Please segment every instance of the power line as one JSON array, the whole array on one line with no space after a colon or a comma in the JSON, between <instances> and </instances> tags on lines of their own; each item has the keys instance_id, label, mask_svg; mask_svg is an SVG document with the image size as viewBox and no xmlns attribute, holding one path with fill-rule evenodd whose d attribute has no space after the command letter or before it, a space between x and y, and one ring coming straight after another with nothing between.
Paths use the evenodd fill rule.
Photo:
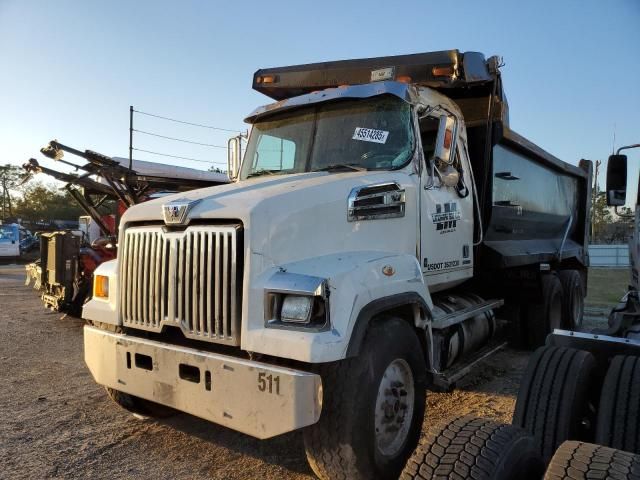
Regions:
<instances>
[{"instance_id":1,"label":"power line","mask_svg":"<svg viewBox=\"0 0 640 480\"><path fill-rule=\"evenodd\" d=\"M166 139L176 141L192 144L210 147L217 148L227 149L227 146L223 146L203 143L190 140L166 136L150 132L134 129L132 130L135 132L141 133L143 134L152 136Z\"/></svg>"},{"instance_id":2,"label":"power line","mask_svg":"<svg viewBox=\"0 0 640 480\"><path fill-rule=\"evenodd\" d=\"M213 161L198 159L173 155L162 153L151 151L135 148L133 150L151 154L168 157L172 158L181 159L198 162L205 163L217 164L226 165L226 162Z\"/></svg>"},{"instance_id":3,"label":"power line","mask_svg":"<svg viewBox=\"0 0 640 480\"><path fill-rule=\"evenodd\" d=\"M135 112L144 115L178 123L205 128L221 131L235 133L243 133L239 130L228 129L217 127L189 122L171 118L149 113L136 110L132 110Z\"/></svg>"}]
</instances>

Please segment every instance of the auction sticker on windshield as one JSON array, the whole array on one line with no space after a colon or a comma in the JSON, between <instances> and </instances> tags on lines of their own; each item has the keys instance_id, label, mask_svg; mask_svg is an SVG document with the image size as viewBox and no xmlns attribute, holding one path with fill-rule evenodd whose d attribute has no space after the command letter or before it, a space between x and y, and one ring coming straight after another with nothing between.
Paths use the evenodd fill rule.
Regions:
<instances>
[{"instance_id":1,"label":"auction sticker on windshield","mask_svg":"<svg viewBox=\"0 0 640 480\"><path fill-rule=\"evenodd\" d=\"M372 142L378 143L385 144L389 133L388 131L357 127L352 138L352 139L357 140Z\"/></svg>"}]
</instances>

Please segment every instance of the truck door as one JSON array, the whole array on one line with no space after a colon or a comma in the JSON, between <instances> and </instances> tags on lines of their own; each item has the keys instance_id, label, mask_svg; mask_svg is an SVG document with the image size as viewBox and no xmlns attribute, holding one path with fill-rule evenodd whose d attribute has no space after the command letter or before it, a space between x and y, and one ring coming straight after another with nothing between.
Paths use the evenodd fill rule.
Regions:
<instances>
[{"instance_id":1,"label":"truck door","mask_svg":"<svg viewBox=\"0 0 640 480\"><path fill-rule=\"evenodd\" d=\"M424 278L431 292L451 287L473 276L473 197L469 161L464 143L466 136L462 122L452 114L440 112L436 115L425 116L419 120L423 158L421 204L421 262ZM448 154L446 159L434 158L437 142L443 143L442 138L447 146Z\"/></svg>"}]
</instances>

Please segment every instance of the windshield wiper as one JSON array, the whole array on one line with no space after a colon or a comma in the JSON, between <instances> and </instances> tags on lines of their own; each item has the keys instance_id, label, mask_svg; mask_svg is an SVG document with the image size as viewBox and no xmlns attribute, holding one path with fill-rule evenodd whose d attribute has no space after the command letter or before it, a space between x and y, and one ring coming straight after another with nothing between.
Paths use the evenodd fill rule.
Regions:
<instances>
[{"instance_id":1,"label":"windshield wiper","mask_svg":"<svg viewBox=\"0 0 640 480\"><path fill-rule=\"evenodd\" d=\"M328 171L343 170L345 169L355 171L365 171L368 169L352 164L332 164L312 171Z\"/></svg>"},{"instance_id":2,"label":"windshield wiper","mask_svg":"<svg viewBox=\"0 0 640 480\"><path fill-rule=\"evenodd\" d=\"M280 170L261 169L251 173L247 175L247 178L260 176L265 175L275 175L277 171L278 173Z\"/></svg>"}]
</instances>

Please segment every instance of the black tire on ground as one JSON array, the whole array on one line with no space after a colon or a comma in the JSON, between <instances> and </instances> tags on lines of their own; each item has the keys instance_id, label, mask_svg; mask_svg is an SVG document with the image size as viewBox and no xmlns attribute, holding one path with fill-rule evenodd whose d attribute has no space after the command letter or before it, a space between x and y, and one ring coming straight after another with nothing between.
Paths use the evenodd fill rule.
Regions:
<instances>
[{"instance_id":1,"label":"black tire on ground","mask_svg":"<svg viewBox=\"0 0 640 480\"><path fill-rule=\"evenodd\" d=\"M176 415L177 411L169 407L153 402L110 388L106 387L108 395L114 402L124 409L132 413L154 418L167 418Z\"/></svg>"},{"instance_id":2,"label":"black tire on ground","mask_svg":"<svg viewBox=\"0 0 640 480\"><path fill-rule=\"evenodd\" d=\"M72 299L66 307L66 313L77 318L82 318L82 309L84 305L91 296L92 294L92 279L87 279L86 277L82 277L74 281L74 293Z\"/></svg>"},{"instance_id":3,"label":"black tire on ground","mask_svg":"<svg viewBox=\"0 0 640 480\"><path fill-rule=\"evenodd\" d=\"M639 454L640 452L640 358L632 356L615 356L611 362L607 371L601 393L596 429L595 442L605 446Z\"/></svg>"},{"instance_id":4,"label":"black tire on ground","mask_svg":"<svg viewBox=\"0 0 640 480\"><path fill-rule=\"evenodd\" d=\"M582 324L584 309L584 303L585 291L581 274L576 270L564 270L559 272L559 278L562 285L563 291L562 322L562 327L571 330L579 330Z\"/></svg>"},{"instance_id":5,"label":"black tire on ground","mask_svg":"<svg viewBox=\"0 0 640 480\"><path fill-rule=\"evenodd\" d=\"M525 319L527 342L530 348L535 348L544 345L547 335L557 328L561 328L562 316L562 303L563 293L561 283L557 275L552 273L541 276L541 295L539 301L527 303L523 307Z\"/></svg>"},{"instance_id":6,"label":"black tire on ground","mask_svg":"<svg viewBox=\"0 0 640 480\"><path fill-rule=\"evenodd\" d=\"M521 383L515 407L512 424L522 428L533 436L537 447L545 462L549 461L558 446L566 440L585 440L589 434L588 426L593 424L593 410L589 396L591 382L596 362L591 353L570 348L548 346L539 348L532 354Z\"/></svg>"},{"instance_id":7,"label":"black tire on ground","mask_svg":"<svg viewBox=\"0 0 640 480\"><path fill-rule=\"evenodd\" d=\"M407 463L399 480L429 480L438 478L457 480L469 479L480 480L510 480L514 479L531 480L540 479L544 471L544 465L531 437L523 430L514 426L501 424L488 420L465 416L449 422L444 422L430 429L425 440L416 450Z\"/></svg>"},{"instance_id":8,"label":"black tire on ground","mask_svg":"<svg viewBox=\"0 0 640 480\"><path fill-rule=\"evenodd\" d=\"M570 480L603 479L630 480L640 480L640 456L619 450L597 445L575 441L566 441L558 449L551 460L544 477L545 480Z\"/></svg>"},{"instance_id":9,"label":"black tire on ground","mask_svg":"<svg viewBox=\"0 0 640 480\"><path fill-rule=\"evenodd\" d=\"M374 320L367 333L358 357L321 366L319 370L323 385L323 405L319 422L304 430L304 443L309 464L318 477L324 480L396 479L417 444L424 417L426 386L426 369L423 353L415 331L407 322L397 318L383 318ZM413 401L409 397L410 386L401 382L394 382L391 387L382 389L384 402L378 405L378 388L394 376L387 368L400 368L413 383ZM390 424L381 432L376 430L376 411L383 424ZM395 434L391 428L396 428L399 433ZM382 442L391 439L387 444Z\"/></svg>"}]
</instances>

